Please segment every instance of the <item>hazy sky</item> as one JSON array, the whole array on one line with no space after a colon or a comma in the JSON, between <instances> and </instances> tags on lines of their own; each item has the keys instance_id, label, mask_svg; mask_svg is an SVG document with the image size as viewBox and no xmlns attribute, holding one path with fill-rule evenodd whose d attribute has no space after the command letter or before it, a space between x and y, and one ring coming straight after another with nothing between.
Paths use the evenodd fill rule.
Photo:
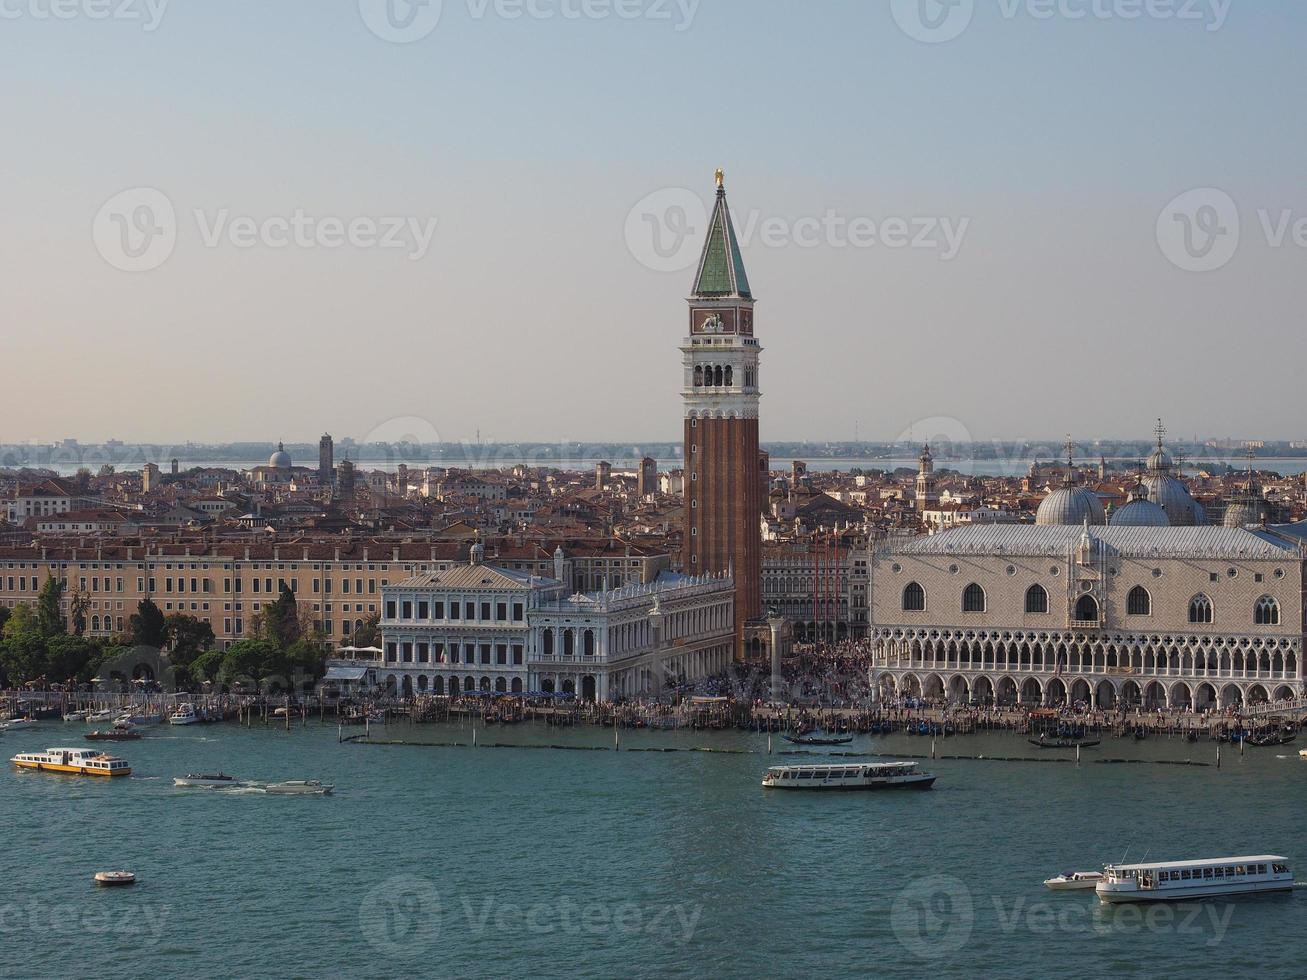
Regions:
<instances>
[{"instance_id":1,"label":"hazy sky","mask_svg":"<svg viewBox=\"0 0 1307 980\"><path fill-rule=\"evenodd\" d=\"M0 391L0 441L70 437L167 440L314 439L319 435L505 440L676 439L680 432L680 342L702 221L682 189L710 198L713 168L722 165L759 308L765 439L894 439L907 432L981 438L1147 437L1158 414L1180 434L1307 439L1302 410L1307 243L1303 82L1307 8L1292 0L992 0L837 2L789 0L445 0L440 11L381 0L0 0L3 387Z\"/></svg>"}]
</instances>

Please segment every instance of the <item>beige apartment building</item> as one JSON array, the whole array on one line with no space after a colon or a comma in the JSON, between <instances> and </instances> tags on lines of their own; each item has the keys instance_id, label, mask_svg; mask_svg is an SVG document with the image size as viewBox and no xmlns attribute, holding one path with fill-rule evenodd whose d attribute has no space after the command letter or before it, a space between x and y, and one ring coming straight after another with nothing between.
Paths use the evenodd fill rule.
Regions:
<instances>
[{"instance_id":1,"label":"beige apartment building","mask_svg":"<svg viewBox=\"0 0 1307 980\"><path fill-rule=\"evenodd\" d=\"M930 536L883 544L872 553L870 576L873 677L882 696L902 695L955 703L1131 705L1205 708L1294 698L1303 691L1304 549L1299 537L1270 529L1251 530L1211 527L1081 527L1024 525L963 527Z\"/></svg>"},{"instance_id":2,"label":"beige apartment building","mask_svg":"<svg viewBox=\"0 0 1307 980\"><path fill-rule=\"evenodd\" d=\"M87 598L87 636L108 636L123 633L141 598L151 598L165 614L184 613L209 622L221 649L253 633L253 621L265 604L276 600L284 583L294 592L302 610L308 610L329 642L346 644L366 620L381 613L381 590L392 583L466 563L471 542L419 542L366 539L271 542L264 539L248 543L233 541L80 538L41 541L29 546L0 548L0 605L35 604L44 581L53 575L65 583L65 615L74 594ZM514 538L486 544L487 557L501 566L531 575L552 576L560 569L569 588L584 592L605 581L612 588L651 582L671 566L670 555L612 540L549 542Z\"/></svg>"}]
</instances>

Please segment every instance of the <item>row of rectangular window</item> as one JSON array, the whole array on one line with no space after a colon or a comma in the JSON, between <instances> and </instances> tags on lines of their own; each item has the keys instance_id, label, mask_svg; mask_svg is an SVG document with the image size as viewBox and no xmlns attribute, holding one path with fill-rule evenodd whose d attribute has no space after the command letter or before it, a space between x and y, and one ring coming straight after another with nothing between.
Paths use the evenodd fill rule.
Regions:
<instances>
[{"instance_id":1,"label":"row of rectangular window","mask_svg":"<svg viewBox=\"0 0 1307 980\"><path fill-rule=\"evenodd\" d=\"M454 621L502 623L506 622L521 623L525 621L525 608L523 603L511 603L512 618L509 620L509 604L505 602L446 601L438 600L386 600L386 619L390 621Z\"/></svg>"},{"instance_id":2,"label":"row of rectangular window","mask_svg":"<svg viewBox=\"0 0 1307 980\"><path fill-rule=\"evenodd\" d=\"M451 664L511 665L520 667L524 662L524 647L520 644L452 644L417 642L391 642L386 645L386 663Z\"/></svg>"}]
</instances>

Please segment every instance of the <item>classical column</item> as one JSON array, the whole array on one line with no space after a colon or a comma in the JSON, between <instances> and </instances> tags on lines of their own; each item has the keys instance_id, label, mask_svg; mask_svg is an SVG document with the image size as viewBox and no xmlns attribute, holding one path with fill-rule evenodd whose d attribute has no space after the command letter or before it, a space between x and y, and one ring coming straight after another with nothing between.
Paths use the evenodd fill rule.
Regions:
<instances>
[{"instance_id":1,"label":"classical column","mask_svg":"<svg viewBox=\"0 0 1307 980\"><path fill-rule=\"evenodd\" d=\"M769 616L768 623L770 628L771 650L771 695L773 700L781 700L784 690L784 680L782 675L781 636L785 620L778 616Z\"/></svg>"}]
</instances>

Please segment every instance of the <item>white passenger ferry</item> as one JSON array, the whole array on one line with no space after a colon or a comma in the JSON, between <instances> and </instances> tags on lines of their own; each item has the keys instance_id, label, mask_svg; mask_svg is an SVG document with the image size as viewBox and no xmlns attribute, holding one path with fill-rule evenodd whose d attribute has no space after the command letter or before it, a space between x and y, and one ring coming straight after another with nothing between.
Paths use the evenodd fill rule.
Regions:
<instances>
[{"instance_id":1,"label":"white passenger ferry","mask_svg":"<svg viewBox=\"0 0 1307 980\"><path fill-rule=\"evenodd\" d=\"M19 754L11 758L11 762L17 767L40 771L82 775L117 777L131 775L130 765L123 759L108 755L96 749L78 748L51 748L44 752Z\"/></svg>"},{"instance_id":2,"label":"white passenger ferry","mask_svg":"<svg viewBox=\"0 0 1307 980\"><path fill-rule=\"evenodd\" d=\"M814 790L866 790L907 788L918 789L929 789L937 778L932 774L921 772L915 762L891 762L841 765L819 765L774 766L767 770L761 785L766 788Z\"/></svg>"},{"instance_id":3,"label":"white passenger ferry","mask_svg":"<svg viewBox=\"0 0 1307 980\"><path fill-rule=\"evenodd\" d=\"M1105 878L1095 886L1100 901L1111 903L1189 900L1204 897L1239 895L1290 890L1294 887L1293 876L1286 858L1281 856L1248 856L1163 863L1126 865L1108 865L1104 870Z\"/></svg>"}]
</instances>

